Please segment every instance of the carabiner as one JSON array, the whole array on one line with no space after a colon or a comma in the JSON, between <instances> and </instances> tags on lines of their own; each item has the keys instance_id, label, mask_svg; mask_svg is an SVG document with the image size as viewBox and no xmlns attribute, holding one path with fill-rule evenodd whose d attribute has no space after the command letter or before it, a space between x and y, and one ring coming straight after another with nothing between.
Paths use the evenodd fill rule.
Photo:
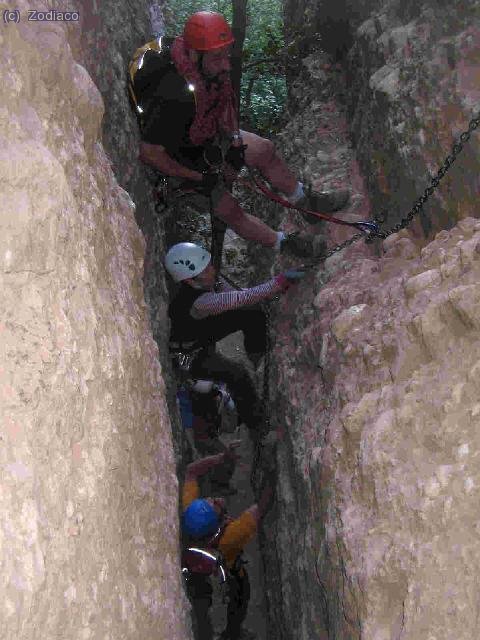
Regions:
<instances>
[{"instance_id":1,"label":"carabiner","mask_svg":"<svg viewBox=\"0 0 480 640\"><path fill-rule=\"evenodd\" d=\"M353 226L363 232L366 236L367 242L375 237L380 237L380 238L384 237L383 232L381 232L379 227L377 223L372 221L363 221L359 222L353 223Z\"/></svg>"},{"instance_id":2,"label":"carabiner","mask_svg":"<svg viewBox=\"0 0 480 640\"><path fill-rule=\"evenodd\" d=\"M218 145L211 145L204 148L203 153L203 158L205 162L209 168L209 170L218 173L220 173L223 167L224 160L222 150Z\"/></svg>"}]
</instances>

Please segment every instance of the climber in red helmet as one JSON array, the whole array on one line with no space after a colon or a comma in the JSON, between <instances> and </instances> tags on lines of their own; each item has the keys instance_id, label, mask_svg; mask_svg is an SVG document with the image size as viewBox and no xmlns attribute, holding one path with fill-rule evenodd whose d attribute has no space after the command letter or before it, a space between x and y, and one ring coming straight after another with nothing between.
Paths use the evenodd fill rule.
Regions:
<instances>
[{"instance_id":1,"label":"climber in red helmet","mask_svg":"<svg viewBox=\"0 0 480 640\"><path fill-rule=\"evenodd\" d=\"M320 194L307 189L309 196L305 195L303 187L278 153L272 142L256 135L239 129L235 98L230 79L230 51L234 38L229 25L220 13L201 11L192 15L187 21L182 35L174 39L162 38L149 43L137 51L130 66L130 73L137 111L141 116L142 141L140 148L140 159L166 175L176 178L209 198L214 214L245 239L279 250L287 250L301 257L310 257L319 245L313 241L311 232L304 237L273 230L258 218L244 212L237 199L230 193L229 188L243 165L259 170L273 188L283 193L289 201L299 206L323 212L332 212L344 208L350 198L347 191ZM220 166L225 167L222 172L214 170Z\"/></svg>"}]
</instances>

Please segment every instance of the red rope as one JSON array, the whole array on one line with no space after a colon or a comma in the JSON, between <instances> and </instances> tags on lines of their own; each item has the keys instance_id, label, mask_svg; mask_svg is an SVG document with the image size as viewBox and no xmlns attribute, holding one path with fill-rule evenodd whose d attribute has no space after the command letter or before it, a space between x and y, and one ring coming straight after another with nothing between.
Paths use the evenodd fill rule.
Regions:
<instances>
[{"instance_id":1,"label":"red rope","mask_svg":"<svg viewBox=\"0 0 480 640\"><path fill-rule=\"evenodd\" d=\"M345 221L329 215L299 207L285 199L273 193L253 175L252 179L257 188L271 200L276 202L287 208L296 210L297 211L308 214L327 221L342 225L357 228L357 223ZM254 191L255 191L249 181L243 178L239 178L241 181Z\"/></svg>"}]
</instances>

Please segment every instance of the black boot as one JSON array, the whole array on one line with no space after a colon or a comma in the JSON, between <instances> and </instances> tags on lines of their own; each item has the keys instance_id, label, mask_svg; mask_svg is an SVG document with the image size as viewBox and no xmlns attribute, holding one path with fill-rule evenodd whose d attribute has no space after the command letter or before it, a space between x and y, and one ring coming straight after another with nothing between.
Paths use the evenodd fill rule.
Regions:
<instances>
[{"instance_id":1,"label":"black boot","mask_svg":"<svg viewBox=\"0 0 480 640\"><path fill-rule=\"evenodd\" d=\"M349 202L350 198L350 191L346 190L341 190L330 192L319 192L313 191L311 186L305 187L305 196L294 204L300 208L309 209L321 213L332 213L344 209ZM322 220L311 215L307 214L302 214L303 218L310 224L320 224Z\"/></svg>"},{"instance_id":2,"label":"black boot","mask_svg":"<svg viewBox=\"0 0 480 640\"><path fill-rule=\"evenodd\" d=\"M319 257L325 254L327 248L327 244L325 238L319 235L315 235L305 232L295 232L287 235L280 245L280 253L288 253L294 256L302 258L312 258Z\"/></svg>"}]
</instances>

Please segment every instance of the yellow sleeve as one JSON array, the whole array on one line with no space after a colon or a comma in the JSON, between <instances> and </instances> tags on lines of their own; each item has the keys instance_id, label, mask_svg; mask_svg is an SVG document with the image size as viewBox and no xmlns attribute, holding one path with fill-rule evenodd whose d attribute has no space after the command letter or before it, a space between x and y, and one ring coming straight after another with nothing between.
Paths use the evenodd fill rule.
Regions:
<instances>
[{"instance_id":1,"label":"yellow sleeve","mask_svg":"<svg viewBox=\"0 0 480 640\"><path fill-rule=\"evenodd\" d=\"M219 550L223 553L228 568L231 568L239 554L243 551L244 547L254 538L257 530L256 521L252 514L248 511L244 511L241 515L227 526L223 534L219 543Z\"/></svg>"},{"instance_id":2,"label":"yellow sleeve","mask_svg":"<svg viewBox=\"0 0 480 640\"><path fill-rule=\"evenodd\" d=\"M182 493L182 509L185 510L194 500L198 498L200 494L200 490L198 482L196 479L194 479L185 482Z\"/></svg>"}]
</instances>

